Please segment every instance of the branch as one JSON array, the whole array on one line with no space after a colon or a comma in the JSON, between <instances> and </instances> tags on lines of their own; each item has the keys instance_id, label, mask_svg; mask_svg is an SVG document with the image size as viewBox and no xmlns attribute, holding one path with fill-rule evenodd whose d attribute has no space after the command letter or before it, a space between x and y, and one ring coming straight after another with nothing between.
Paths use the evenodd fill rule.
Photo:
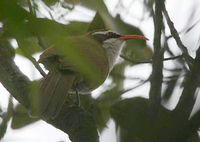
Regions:
<instances>
[{"instance_id":1,"label":"branch","mask_svg":"<svg viewBox=\"0 0 200 142\"><path fill-rule=\"evenodd\" d=\"M46 75L46 74L40 66L38 62L36 61L34 57L32 57L32 55L28 52L26 51L28 50L24 50L24 48L22 47L24 47L23 43L24 39L20 39L16 38L16 39L18 43L20 49L21 47L21 51L22 50L24 55L32 62L35 67L44 78Z\"/></svg>"},{"instance_id":2,"label":"branch","mask_svg":"<svg viewBox=\"0 0 200 142\"><path fill-rule=\"evenodd\" d=\"M120 57L127 61L132 63L135 64L139 64L152 63L153 62L151 58L151 60L141 61L135 61L126 57L127 56L121 55L120 56ZM184 55L180 55L171 57L168 58L164 58L163 61L175 60L176 59L184 57L182 56Z\"/></svg>"},{"instance_id":3,"label":"branch","mask_svg":"<svg viewBox=\"0 0 200 142\"><path fill-rule=\"evenodd\" d=\"M146 80L140 77L124 76L126 75L118 73L113 73L112 71L112 76L117 77L115 78L124 79L122 80L126 79L133 80L143 81Z\"/></svg>"},{"instance_id":4,"label":"branch","mask_svg":"<svg viewBox=\"0 0 200 142\"><path fill-rule=\"evenodd\" d=\"M162 9L164 5L164 1L162 0L156 0L155 3L155 8L154 25L155 29L154 34L154 44L153 42L154 48L154 54L152 60L153 60L152 65L152 70L151 81L150 79L151 86L149 95L149 99L151 115L153 116L158 113L157 112L159 108L161 99L161 95L162 83L163 75L162 71L163 67L163 51L161 48L161 32L163 28L163 24Z\"/></svg>"},{"instance_id":5,"label":"branch","mask_svg":"<svg viewBox=\"0 0 200 142\"><path fill-rule=\"evenodd\" d=\"M30 103L29 96L29 92L28 85L26 85L30 83L30 81L19 69L15 64L12 58L14 56L9 53L12 52L13 48L8 46L10 45L6 42L1 40L0 45L0 81L5 88L9 91L12 96L22 104L27 107L29 107Z\"/></svg>"},{"instance_id":6,"label":"branch","mask_svg":"<svg viewBox=\"0 0 200 142\"><path fill-rule=\"evenodd\" d=\"M12 116L13 110L13 105L12 96L10 96L7 108L7 112L2 115L2 121L0 125L0 140L3 138L6 132L8 124L9 121Z\"/></svg>"},{"instance_id":7,"label":"branch","mask_svg":"<svg viewBox=\"0 0 200 142\"><path fill-rule=\"evenodd\" d=\"M200 78L199 73L200 75L200 46L196 53L196 57L194 61L194 63L192 67L191 72L189 72L187 78L186 77L186 82L184 84L184 88L178 103L174 111L175 111L178 116L183 118L188 119L190 115L196 99L195 98L195 93L197 88L199 84Z\"/></svg>"},{"instance_id":8,"label":"branch","mask_svg":"<svg viewBox=\"0 0 200 142\"><path fill-rule=\"evenodd\" d=\"M176 29L175 30L174 24L171 20L165 7L165 4L163 7L163 12L168 24L170 30L172 35L174 38L179 48L182 50L184 58L185 58L185 60L187 63L190 69L193 67L191 67L193 60L193 59L189 54L187 49L183 44Z\"/></svg>"},{"instance_id":9,"label":"branch","mask_svg":"<svg viewBox=\"0 0 200 142\"><path fill-rule=\"evenodd\" d=\"M46 74L40 66L39 63L35 60L36 59L31 56L32 55L29 56L28 54L27 58L32 62L35 67L40 73L44 78L46 75Z\"/></svg>"},{"instance_id":10,"label":"branch","mask_svg":"<svg viewBox=\"0 0 200 142\"><path fill-rule=\"evenodd\" d=\"M121 91L120 93L121 95L128 92L133 90L145 84L150 80L149 79L142 81L140 81L142 82L133 87L126 90Z\"/></svg>"}]
</instances>

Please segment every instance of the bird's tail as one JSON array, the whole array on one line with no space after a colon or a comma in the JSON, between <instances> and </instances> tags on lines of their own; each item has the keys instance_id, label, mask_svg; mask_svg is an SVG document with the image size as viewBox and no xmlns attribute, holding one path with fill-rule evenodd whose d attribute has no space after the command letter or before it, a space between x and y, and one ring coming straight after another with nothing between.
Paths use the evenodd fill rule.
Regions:
<instances>
[{"instance_id":1,"label":"bird's tail","mask_svg":"<svg viewBox=\"0 0 200 142\"><path fill-rule=\"evenodd\" d=\"M48 74L41 83L40 89L39 102L39 110L41 114L41 116L45 118L46 119L51 119L55 118L60 111L66 99L66 95L67 95L69 90L72 86L75 79L75 78L74 74L65 74L57 72L49 72Z\"/></svg>"}]
</instances>

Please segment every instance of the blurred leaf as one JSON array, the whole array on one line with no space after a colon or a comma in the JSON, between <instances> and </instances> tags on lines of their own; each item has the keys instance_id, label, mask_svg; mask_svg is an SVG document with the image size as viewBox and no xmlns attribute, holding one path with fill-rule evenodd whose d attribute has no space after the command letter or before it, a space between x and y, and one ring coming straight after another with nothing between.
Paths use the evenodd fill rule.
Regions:
<instances>
[{"instance_id":1,"label":"blurred leaf","mask_svg":"<svg viewBox=\"0 0 200 142\"><path fill-rule=\"evenodd\" d=\"M82 22L71 22L67 25L59 23L55 21L44 18L36 18L26 24L30 25L29 26L31 30L31 33L33 33L33 36L39 36L44 37L42 36L49 37L53 38L55 37L60 36L67 37L65 36L79 35L83 33L87 30L87 25L89 24Z\"/></svg>"},{"instance_id":2,"label":"blurred leaf","mask_svg":"<svg viewBox=\"0 0 200 142\"><path fill-rule=\"evenodd\" d=\"M51 6L57 3L58 2L60 2L60 0L43 0L43 1L47 6Z\"/></svg>"},{"instance_id":3,"label":"blurred leaf","mask_svg":"<svg viewBox=\"0 0 200 142\"><path fill-rule=\"evenodd\" d=\"M151 11L155 2L155 0L145 0L144 3L145 7L146 5L147 10Z\"/></svg>"},{"instance_id":4,"label":"blurred leaf","mask_svg":"<svg viewBox=\"0 0 200 142\"><path fill-rule=\"evenodd\" d=\"M8 36L13 34L18 37L23 36L23 37L30 36L30 32L29 28L25 25L26 21L31 18L32 15L30 14L22 8L18 6L17 2L16 1L12 1L2 0L0 2L0 20L3 22L4 26L4 31L5 35L3 36Z\"/></svg>"},{"instance_id":5,"label":"blurred leaf","mask_svg":"<svg viewBox=\"0 0 200 142\"><path fill-rule=\"evenodd\" d=\"M69 136L70 140L74 142L98 142L99 137L98 134L93 116L87 111L79 107L74 107L64 106L63 108L56 119L49 122L53 124L58 128L66 131Z\"/></svg>"},{"instance_id":6,"label":"blurred leaf","mask_svg":"<svg viewBox=\"0 0 200 142\"><path fill-rule=\"evenodd\" d=\"M21 55L23 56L32 55L38 52L41 52L41 47L39 47L37 40L33 38L28 38L24 39L21 39L17 40L19 46L20 47L16 49L16 53Z\"/></svg>"},{"instance_id":7,"label":"blurred leaf","mask_svg":"<svg viewBox=\"0 0 200 142\"><path fill-rule=\"evenodd\" d=\"M103 20L99 14L98 12L97 12L90 25L88 29L88 33L89 32L97 30L106 29L106 26Z\"/></svg>"},{"instance_id":8,"label":"blurred leaf","mask_svg":"<svg viewBox=\"0 0 200 142\"><path fill-rule=\"evenodd\" d=\"M89 23L84 22L72 21L68 24L64 26L66 26L66 31L68 31L68 33L72 36L78 35L82 35L87 33L87 30L89 26Z\"/></svg>"},{"instance_id":9,"label":"blurred leaf","mask_svg":"<svg viewBox=\"0 0 200 142\"><path fill-rule=\"evenodd\" d=\"M123 55L130 59L131 59L136 62L142 61L149 60L152 58L152 50L150 48L146 47L142 47L135 45L132 44L131 46L127 46L126 49L125 47L122 53ZM131 62L130 64L132 64Z\"/></svg>"},{"instance_id":10,"label":"blurred leaf","mask_svg":"<svg viewBox=\"0 0 200 142\"><path fill-rule=\"evenodd\" d=\"M49 44L49 40L48 36L52 36L51 35L52 33L55 34L56 37L57 33L60 37L60 35L64 36L68 36L68 34L73 35L78 35L85 34L88 26L88 23L80 22L71 22L67 25L63 25L47 19L38 19L38 26L41 24L42 27L44 27L56 29L56 35L54 31L50 31L49 30L49 35L46 35L47 33L45 35L46 38L41 38L43 42L47 44L48 46L47 47L52 45L48 45ZM38 52L41 52L41 48L38 43L38 39L34 38L20 38L16 41L18 41L19 48L16 49L16 53L24 56L27 55L32 55Z\"/></svg>"},{"instance_id":11,"label":"blurred leaf","mask_svg":"<svg viewBox=\"0 0 200 142\"><path fill-rule=\"evenodd\" d=\"M28 113L28 110L23 106L19 104L20 105L17 105L15 109L13 114L13 118L11 123L11 127L14 129L18 129L20 128L28 125L39 120L40 119L35 118L31 118Z\"/></svg>"},{"instance_id":12,"label":"blurred leaf","mask_svg":"<svg viewBox=\"0 0 200 142\"><path fill-rule=\"evenodd\" d=\"M117 84L116 85L116 86L111 89L104 92L97 98L95 105L94 114L98 129L99 129L101 133L102 131L106 126L107 123L110 118L110 110L112 105L116 102L120 100L121 90L120 91L121 86L121 82L112 82Z\"/></svg>"},{"instance_id":13,"label":"blurred leaf","mask_svg":"<svg viewBox=\"0 0 200 142\"><path fill-rule=\"evenodd\" d=\"M26 7L24 6L28 6L28 0L17 0L17 3L21 6Z\"/></svg>"},{"instance_id":14,"label":"blurred leaf","mask_svg":"<svg viewBox=\"0 0 200 142\"><path fill-rule=\"evenodd\" d=\"M96 1L92 0L65 0L66 2L70 4L77 5L81 4L81 5L94 10L104 9L104 5L105 7L103 0L94 0Z\"/></svg>"},{"instance_id":15,"label":"blurred leaf","mask_svg":"<svg viewBox=\"0 0 200 142\"><path fill-rule=\"evenodd\" d=\"M122 142L128 142L133 141L136 139L148 140L151 141L154 136L154 133L152 136L152 131L153 133L155 128L156 130L156 126L153 121L150 121L148 113L148 100L144 98L138 97L136 97L134 98L122 100L113 105L111 109L111 115L112 117L115 121L118 127L120 127L120 129L122 137L120 136L122 138Z\"/></svg>"},{"instance_id":16,"label":"blurred leaf","mask_svg":"<svg viewBox=\"0 0 200 142\"><path fill-rule=\"evenodd\" d=\"M39 103L40 101L38 100L40 97L39 98L40 92L39 92L41 80L36 80L38 81L34 81L30 82L29 87L30 92L30 96L29 96L31 104L30 105L29 114L34 117L38 117L39 114L40 116L40 110L39 106L40 107Z\"/></svg>"},{"instance_id":17,"label":"blurred leaf","mask_svg":"<svg viewBox=\"0 0 200 142\"><path fill-rule=\"evenodd\" d=\"M95 106L94 110L95 108L94 115L97 127L100 132L102 132L106 126L108 121L110 118L109 110L110 108L110 103L108 102L101 102L95 105L97 106Z\"/></svg>"},{"instance_id":18,"label":"blurred leaf","mask_svg":"<svg viewBox=\"0 0 200 142\"><path fill-rule=\"evenodd\" d=\"M106 126L106 124L110 117L109 112L110 103L107 101L100 101L102 102L97 101L90 96L92 95L82 95L80 96L81 98L81 106L86 110L92 114L93 114L93 115L95 119L96 124L99 131L102 132L102 131Z\"/></svg>"},{"instance_id":19,"label":"blurred leaf","mask_svg":"<svg viewBox=\"0 0 200 142\"><path fill-rule=\"evenodd\" d=\"M123 91L124 80L121 79L117 77L113 77L113 75L111 74L116 73L123 74L126 65L123 61L122 63L118 63L112 71L110 75L111 79L112 77L112 83L110 83L115 85L115 86L108 90L103 92L97 99L95 107L95 114L94 112L96 122L97 124L98 129L102 132L106 126L107 123L110 118L110 109L111 105L120 100L122 89Z\"/></svg>"},{"instance_id":20,"label":"blurred leaf","mask_svg":"<svg viewBox=\"0 0 200 142\"><path fill-rule=\"evenodd\" d=\"M137 98L126 99L118 102L112 106L111 111L111 116L114 118L118 125L119 125L124 128L131 128L135 130L131 132L137 131L141 133L142 133L144 129L147 125L146 124L147 118L147 114L148 100L140 97L135 97ZM143 128L141 128L141 124L143 124Z\"/></svg>"},{"instance_id":21,"label":"blurred leaf","mask_svg":"<svg viewBox=\"0 0 200 142\"><path fill-rule=\"evenodd\" d=\"M196 134L193 130L192 132L191 126L188 120L187 119L178 117L173 111L170 111L161 106L157 115L156 116L152 116L148 106L149 104L148 100L140 97L134 97L136 98L125 99L118 102L114 104L111 108L111 115L112 117L115 121L120 131L120 136L119 137L123 138L122 141L123 142L137 141L136 140L147 142L152 141L157 141L162 142L160 141L180 142L184 141L189 142L189 140L193 138L196 140Z\"/></svg>"},{"instance_id":22,"label":"blurred leaf","mask_svg":"<svg viewBox=\"0 0 200 142\"><path fill-rule=\"evenodd\" d=\"M135 61L143 61L149 59L151 59L153 54L152 50L146 45L146 41L142 40L130 40L126 42L127 44L126 49L125 47L123 51L123 55L124 55ZM143 35L142 31L138 28L132 25L126 23L122 21L119 15L115 18L116 25L119 33L124 34L134 34Z\"/></svg>"},{"instance_id":23,"label":"blurred leaf","mask_svg":"<svg viewBox=\"0 0 200 142\"><path fill-rule=\"evenodd\" d=\"M28 12L22 8L16 3L14 2L10 2L5 0L1 0L0 3L0 20L3 21L4 27L4 32L3 36L6 37L26 38L30 37L39 36L49 36L54 37L58 35L63 36L76 35L80 34L85 33L88 27L88 24L83 22L71 22L71 24L67 25L61 24L52 20L51 20L44 18L36 18ZM9 7L9 9L7 8L5 7Z\"/></svg>"},{"instance_id":24,"label":"blurred leaf","mask_svg":"<svg viewBox=\"0 0 200 142\"><path fill-rule=\"evenodd\" d=\"M103 0L94 0L96 1L92 0L64 0L67 2L72 4L79 5L86 7L93 10L97 11L100 16L100 17L97 18L99 19L101 17L104 22L105 27L113 30L116 31L117 31L115 25L114 21L113 23L113 18L109 13L109 12Z\"/></svg>"}]
</instances>

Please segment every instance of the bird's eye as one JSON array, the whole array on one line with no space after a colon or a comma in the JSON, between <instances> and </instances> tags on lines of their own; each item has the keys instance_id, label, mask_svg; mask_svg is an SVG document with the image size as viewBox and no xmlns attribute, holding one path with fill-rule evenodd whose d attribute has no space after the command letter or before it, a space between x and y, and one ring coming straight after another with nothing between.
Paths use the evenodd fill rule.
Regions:
<instances>
[{"instance_id":1,"label":"bird's eye","mask_svg":"<svg viewBox=\"0 0 200 142\"><path fill-rule=\"evenodd\" d=\"M106 34L108 38L116 38L120 37L120 35L116 33L112 32L109 32Z\"/></svg>"}]
</instances>

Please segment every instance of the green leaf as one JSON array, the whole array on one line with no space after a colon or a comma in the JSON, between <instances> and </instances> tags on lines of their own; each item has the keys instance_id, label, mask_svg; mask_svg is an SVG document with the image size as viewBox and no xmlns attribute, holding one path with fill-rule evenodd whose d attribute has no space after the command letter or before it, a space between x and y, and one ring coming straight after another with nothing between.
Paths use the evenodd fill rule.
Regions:
<instances>
[{"instance_id":1,"label":"green leaf","mask_svg":"<svg viewBox=\"0 0 200 142\"><path fill-rule=\"evenodd\" d=\"M51 6L57 3L58 2L60 2L60 0L43 0L43 1L46 5Z\"/></svg>"},{"instance_id":2,"label":"green leaf","mask_svg":"<svg viewBox=\"0 0 200 142\"><path fill-rule=\"evenodd\" d=\"M12 120L11 124L11 128L16 129L18 129L28 125L35 122L39 120L38 118L31 118L28 113L28 110L23 106L19 104L20 105L17 105L14 111Z\"/></svg>"},{"instance_id":3,"label":"green leaf","mask_svg":"<svg viewBox=\"0 0 200 142\"><path fill-rule=\"evenodd\" d=\"M17 41L19 46L20 47L16 49L16 53L21 55L23 56L32 55L38 52L41 52L41 48L38 44L37 39L33 38L28 38L24 39L18 39Z\"/></svg>"},{"instance_id":4,"label":"green leaf","mask_svg":"<svg viewBox=\"0 0 200 142\"><path fill-rule=\"evenodd\" d=\"M126 56L135 61L142 61L147 60L152 58L153 53L151 49L146 45L146 41L142 40L130 40L126 42L127 44L126 49L125 47L122 54ZM143 35L142 31L138 28L132 25L128 24L121 20L120 16L119 15L113 20L116 22L116 26L119 33L124 34L134 34Z\"/></svg>"},{"instance_id":5,"label":"green leaf","mask_svg":"<svg viewBox=\"0 0 200 142\"><path fill-rule=\"evenodd\" d=\"M39 92L41 80L37 80L39 81L34 81L30 82L29 86L30 94L29 99L30 97L30 108L29 113L30 111L31 116L37 117L39 116L41 111L40 110L40 106L39 102L40 102L39 98L40 92Z\"/></svg>"},{"instance_id":6,"label":"green leaf","mask_svg":"<svg viewBox=\"0 0 200 142\"><path fill-rule=\"evenodd\" d=\"M138 137L143 139L147 136L144 134L146 134L150 127L150 124L148 118L148 100L140 97L135 97L137 98L134 98L122 100L114 104L111 108L111 115L114 119L117 125L122 131L121 133L123 141L124 142L132 141Z\"/></svg>"},{"instance_id":7,"label":"green leaf","mask_svg":"<svg viewBox=\"0 0 200 142\"><path fill-rule=\"evenodd\" d=\"M99 142L99 138L94 119L92 115L87 111L79 107L74 107L64 106L63 108L56 119L49 123L53 123L54 125L55 126L60 129L65 130L69 136L70 140L74 142Z\"/></svg>"},{"instance_id":8,"label":"green leaf","mask_svg":"<svg viewBox=\"0 0 200 142\"><path fill-rule=\"evenodd\" d=\"M81 35L86 33L87 29L89 24L84 22L71 22L67 25L63 25L47 19L37 19L38 24L36 25L43 27L47 27L47 31L43 29L44 32L41 33L37 36L41 38L42 42L44 42L47 46L46 48L50 46L48 40L49 42L49 36L51 39L52 35L53 37L58 35L57 34L64 37L69 35L70 33L71 37L73 35ZM18 48L16 49L16 53L24 56L28 55L32 55L38 52L41 52L41 48L42 49L38 43L38 39L36 38L26 37L28 38L18 38L18 40L17 41L20 48ZM56 35L54 31L48 31L48 28L56 29ZM44 33L46 32L48 33L44 34L46 38L39 36L43 33Z\"/></svg>"},{"instance_id":9,"label":"green leaf","mask_svg":"<svg viewBox=\"0 0 200 142\"><path fill-rule=\"evenodd\" d=\"M68 32L71 36L80 35L86 34L87 32L88 26L89 28L89 23L84 22L72 21L68 24L64 26L67 28L64 30L68 31Z\"/></svg>"},{"instance_id":10,"label":"green leaf","mask_svg":"<svg viewBox=\"0 0 200 142\"><path fill-rule=\"evenodd\" d=\"M96 1L92 0L65 0L67 3L75 5L80 5L81 3L81 5L94 10L104 9L104 5L105 7L103 0L94 0Z\"/></svg>"},{"instance_id":11,"label":"green leaf","mask_svg":"<svg viewBox=\"0 0 200 142\"><path fill-rule=\"evenodd\" d=\"M89 32L97 30L106 29L106 25L105 25L104 21L99 13L97 12L95 16L90 24L90 25L87 31Z\"/></svg>"},{"instance_id":12,"label":"green leaf","mask_svg":"<svg viewBox=\"0 0 200 142\"><path fill-rule=\"evenodd\" d=\"M76 35L80 34L85 33L88 27L88 24L83 22L72 22L68 25L66 25L59 23L55 21L44 18L35 18L32 14L25 10L17 4L17 3L4 0L0 0L0 20L3 21L4 27L4 32L3 36L5 37L24 38L36 37L41 36L39 37L48 36L54 37L58 35L63 36ZM10 8L8 10L7 6L8 7Z\"/></svg>"}]
</instances>

